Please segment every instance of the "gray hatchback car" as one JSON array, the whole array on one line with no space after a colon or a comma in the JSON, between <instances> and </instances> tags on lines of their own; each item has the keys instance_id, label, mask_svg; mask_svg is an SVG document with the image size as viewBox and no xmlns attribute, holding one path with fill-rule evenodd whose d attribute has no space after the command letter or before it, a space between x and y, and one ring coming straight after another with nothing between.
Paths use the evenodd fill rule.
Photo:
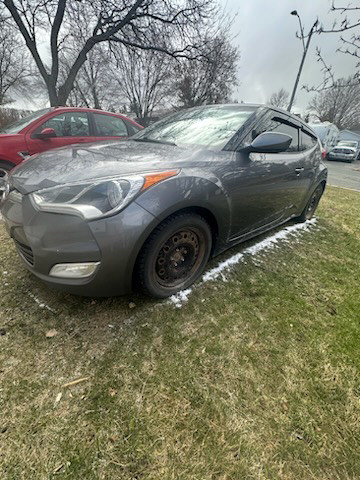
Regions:
<instances>
[{"instance_id":1,"label":"gray hatchback car","mask_svg":"<svg viewBox=\"0 0 360 480\"><path fill-rule=\"evenodd\" d=\"M48 284L72 293L90 296L106 296L124 294L136 287L155 297L166 297L192 284L202 273L209 258L240 242L260 234L293 218L304 222L313 215L326 185L327 171L321 160L321 145L314 132L298 118L275 108L243 104L204 106L178 112L141 131L129 140L66 147L35 155L14 170L8 179L3 178L2 211L6 226L24 263L31 272Z\"/></svg>"}]
</instances>

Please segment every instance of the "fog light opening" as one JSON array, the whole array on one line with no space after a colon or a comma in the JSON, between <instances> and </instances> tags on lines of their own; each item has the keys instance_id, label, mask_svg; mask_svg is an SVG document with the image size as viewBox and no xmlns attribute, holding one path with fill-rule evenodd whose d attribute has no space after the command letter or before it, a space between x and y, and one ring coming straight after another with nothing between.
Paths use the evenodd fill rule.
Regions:
<instances>
[{"instance_id":1,"label":"fog light opening","mask_svg":"<svg viewBox=\"0 0 360 480\"><path fill-rule=\"evenodd\" d=\"M67 263L57 264L52 267L50 271L49 275L53 277L73 279L78 278L86 278L91 276L95 272L97 268L100 264L100 262L82 262L80 263Z\"/></svg>"}]
</instances>

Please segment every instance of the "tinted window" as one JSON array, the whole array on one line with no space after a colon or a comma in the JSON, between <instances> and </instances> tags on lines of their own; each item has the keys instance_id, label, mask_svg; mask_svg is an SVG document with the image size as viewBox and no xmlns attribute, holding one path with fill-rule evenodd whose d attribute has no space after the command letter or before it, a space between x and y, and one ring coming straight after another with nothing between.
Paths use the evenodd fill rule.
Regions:
<instances>
[{"instance_id":1,"label":"tinted window","mask_svg":"<svg viewBox=\"0 0 360 480\"><path fill-rule=\"evenodd\" d=\"M118 117L102 114L94 114L94 117L97 134L99 136L128 136L128 132L124 121Z\"/></svg>"},{"instance_id":2,"label":"tinted window","mask_svg":"<svg viewBox=\"0 0 360 480\"><path fill-rule=\"evenodd\" d=\"M267 132L273 132L280 133L288 135L292 138L292 142L287 150L289 152L297 152L299 149L299 129L296 127L291 125L284 120L278 117L266 118L261 119L257 125L253 128L248 136L245 140L244 144L250 144L256 137L262 133Z\"/></svg>"},{"instance_id":3,"label":"tinted window","mask_svg":"<svg viewBox=\"0 0 360 480\"><path fill-rule=\"evenodd\" d=\"M312 136L309 134L303 131L301 133L301 150L307 150L313 148L316 144L317 146L317 139Z\"/></svg>"},{"instance_id":4,"label":"tinted window","mask_svg":"<svg viewBox=\"0 0 360 480\"><path fill-rule=\"evenodd\" d=\"M45 122L37 129L37 133L41 132L45 128L50 128L54 129L57 137L76 137L89 136L89 126L88 117L86 113L82 112L67 112L55 116L51 118Z\"/></svg>"},{"instance_id":5,"label":"tinted window","mask_svg":"<svg viewBox=\"0 0 360 480\"><path fill-rule=\"evenodd\" d=\"M271 126L270 131L284 134L288 135L293 139L289 147L286 151L289 152L295 152L299 150L299 129L277 118L273 118L271 122Z\"/></svg>"}]
</instances>

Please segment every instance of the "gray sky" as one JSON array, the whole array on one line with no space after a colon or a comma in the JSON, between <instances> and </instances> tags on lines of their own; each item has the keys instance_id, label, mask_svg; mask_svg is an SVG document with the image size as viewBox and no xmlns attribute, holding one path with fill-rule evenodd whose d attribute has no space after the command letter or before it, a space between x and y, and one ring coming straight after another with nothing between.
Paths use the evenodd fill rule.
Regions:
<instances>
[{"instance_id":1,"label":"gray sky","mask_svg":"<svg viewBox=\"0 0 360 480\"><path fill-rule=\"evenodd\" d=\"M324 25L331 26L335 17L334 13L330 13L331 0L221 0L226 11L231 15L237 14L233 25L234 43L240 47L241 57L239 68L239 86L234 92L233 98L247 102L265 103L273 92L277 91L282 87L291 93L303 51L301 41L294 36L299 29L298 18L290 15L290 11L297 10L305 27L305 32L309 31L317 16ZM300 88L305 84L315 85L321 82L322 78L321 68L315 57L316 46L320 47L324 57L334 68L336 77L348 76L355 73L357 60L348 55L335 52L340 45L339 34L314 35L313 37L300 81L294 111L301 111L305 110L312 95ZM349 1L345 0L339 3L348 5Z\"/></svg>"},{"instance_id":2,"label":"gray sky","mask_svg":"<svg viewBox=\"0 0 360 480\"><path fill-rule=\"evenodd\" d=\"M230 17L236 16L233 25L234 44L239 46L241 55L238 74L239 86L234 90L233 99L250 103L266 103L272 93L283 87L291 93L301 58L302 52L302 42L294 36L299 28L297 17L291 16L290 11L296 9L300 15L307 33L317 17L324 25L331 26L336 16L330 12L331 0L219 0ZM312 95L301 88L305 84L312 86L320 83L322 79L321 66L316 60L315 52L316 46L321 48L324 58L333 66L336 77L348 76L355 73L356 67L356 59L348 55L336 53L336 49L341 45L339 34L314 35L304 67L297 94L294 112L304 112ZM20 108L40 108L46 104L46 100L38 100L33 103L28 100L18 100L15 105ZM343 4L348 4L348 0L337 0ZM40 45L40 49L46 51L47 47Z\"/></svg>"}]
</instances>

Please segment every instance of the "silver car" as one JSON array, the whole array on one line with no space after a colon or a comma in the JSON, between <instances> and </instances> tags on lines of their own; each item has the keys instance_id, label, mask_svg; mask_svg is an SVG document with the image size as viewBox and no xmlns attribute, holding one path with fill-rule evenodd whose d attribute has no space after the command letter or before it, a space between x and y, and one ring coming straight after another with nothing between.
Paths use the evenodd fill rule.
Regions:
<instances>
[{"instance_id":1,"label":"silver car","mask_svg":"<svg viewBox=\"0 0 360 480\"><path fill-rule=\"evenodd\" d=\"M344 161L350 163L356 160L357 155L357 151L355 148L341 145L338 145L331 150L328 155L328 160L340 161Z\"/></svg>"}]
</instances>

